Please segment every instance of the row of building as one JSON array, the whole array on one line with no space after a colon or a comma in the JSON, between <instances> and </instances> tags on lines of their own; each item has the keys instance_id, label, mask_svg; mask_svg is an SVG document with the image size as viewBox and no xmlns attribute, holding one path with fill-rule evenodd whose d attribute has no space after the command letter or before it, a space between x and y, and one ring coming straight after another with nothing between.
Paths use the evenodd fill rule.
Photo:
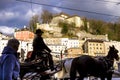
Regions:
<instances>
[{"instance_id":1,"label":"row of building","mask_svg":"<svg viewBox=\"0 0 120 80\"><path fill-rule=\"evenodd\" d=\"M59 55L61 52L68 57L74 57L85 54L87 55L96 56L104 56L108 53L109 47L110 46L114 45L120 52L120 42L116 41L111 41L100 39L93 39L87 38L83 40L78 39L62 38L44 38L44 40L45 42L52 51L52 54L55 55ZM30 31L25 30L25 33L24 31L20 31L22 32L17 35L16 32L14 37L18 39L20 42L19 50L18 50L20 53L22 48L25 52L25 57L28 51L32 51L33 47L32 49L32 41L34 37L28 37L31 33ZM8 39L1 38L0 41L0 53L2 53L2 51L8 40ZM24 40L25 38L30 39L28 40ZM21 37L17 37L20 35L21 33ZM17 33L20 32L19 30ZM32 34L34 34L33 32ZM25 37L26 35L27 37ZM26 33L27 32L29 33Z\"/></svg>"}]
</instances>

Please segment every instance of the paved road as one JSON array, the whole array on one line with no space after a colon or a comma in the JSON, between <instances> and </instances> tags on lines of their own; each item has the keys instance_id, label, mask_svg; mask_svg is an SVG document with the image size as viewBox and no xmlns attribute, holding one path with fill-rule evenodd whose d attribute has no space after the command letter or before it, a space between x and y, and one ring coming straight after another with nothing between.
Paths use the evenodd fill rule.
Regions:
<instances>
[{"instance_id":1,"label":"paved road","mask_svg":"<svg viewBox=\"0 0 120 80\"><path fill-rule=\"evenodd\" d=\"M120 80L120 78L112 78L112 80ZM85 78L84 80L90 80L86 78ZM100 80L99 78L98 80Z\"/></svg>"}]
</instances>

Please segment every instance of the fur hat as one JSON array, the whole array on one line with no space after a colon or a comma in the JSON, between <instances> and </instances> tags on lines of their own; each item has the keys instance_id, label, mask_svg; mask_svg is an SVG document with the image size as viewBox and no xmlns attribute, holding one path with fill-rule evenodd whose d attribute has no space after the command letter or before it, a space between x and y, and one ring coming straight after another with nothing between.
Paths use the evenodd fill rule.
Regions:
<instances>
[{"instance_id":1,"label":"fur hat","mask_svg":"<svg viewBox=\"0 0 120 80\"><path fill-rule=\"evenodd\" d=\"M37 29L35 33L35 34L44 33L41 29Z\"/></svg>"}]
</instances>

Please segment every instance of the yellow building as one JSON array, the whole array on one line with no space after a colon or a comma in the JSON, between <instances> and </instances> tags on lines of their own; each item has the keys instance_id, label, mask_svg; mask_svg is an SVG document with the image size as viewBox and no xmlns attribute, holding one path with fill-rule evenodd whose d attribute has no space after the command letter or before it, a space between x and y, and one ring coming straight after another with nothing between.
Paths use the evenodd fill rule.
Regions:
<instances>
[{"instance_id":1,"label":"yellow building","mask_svg":"<svg viewBox=\"0 0 120 80\"><path fill-rule=\"evenodd\" d=\"M79 48L81 48L82 50L83 45L85 41L86 40L80 40L79 38Z\"/></svg>"},{"instance_id":2,"label":"yellow building","mask_svg":"<svg viewBox=\"0 0 120 80\"><path fill-rule=\"evenodd\" d=\"M84 24L82 20L79 16L75 15L74 16L70 16L70 17L66 19L68 23L74 23L75 25L75 27L79 27L84 26Z\"/></svg>"},{"instance_id":3,"label":"yellow building","mask_svg":"<svg viewBox=\"0 0 120 80\"><path fill-rule=\"evenodd\" d=\"M46 29L52 30L52 27L58 27L58 23L61 22L74 23L75 25L75 27L80 27L84 25L83 20L81 19L82 18L76 15L73 15L71 16L65 13L61 13L57 15L53 17L53 18L49 24L41 24L41 28L42 27L45 28L46 26ZM38 29L38 26L37 27ZM45 27L43 27L43 26L44 26Z\"/></svg>"},{"instance_id":4,"label":"yellow building","mask_svg":"<svg viewBox=\"0 0 120 80\"><path fill-rule=\"evenodd\" d=\"M56 24L57 26L60 21L62 22L66 22L65 21L69 23L74 23L75 25L75 27L80 27L84 25L83 21L79 16L75 15L71 16L65 13L59 13L61 14L57 15L52 19L51 24L55 24L54 25Z\"/></svg>"},{"instance_id":5,"label":"yellow building","mask_svg":"<svg viewBox=\"0 0 120 80\"><path fill-rule=\"evenodd\" d=\"M87 39L89 40L86 40L84 44L83 45L83 49L84 53L87 53L88 55L95 56L105 56L106 54L105 45L103 40Z\"/></svg>"},{"instance_id":6,"label":"yellow building","mask_svg":"<svg viewBox=\"0 0 120 80\"><path fill-rule=\"evenodd\" d=\"M44 40L46 43L47 44L53 44L58 45L56 44L61 44L61 38L44 38Z\"/></svg>"},{"instance_id":7,"label":"yellow building","mask_svg":"<svg viewBox=\"0 0 120 80\"><path fill-rule=\"evenodd\" d=\"M72 58L77 57L83 54L83 50L80 48L71 48L67 49L67 56L65 57L69 58Z\"/></svg>"}]
</instances>

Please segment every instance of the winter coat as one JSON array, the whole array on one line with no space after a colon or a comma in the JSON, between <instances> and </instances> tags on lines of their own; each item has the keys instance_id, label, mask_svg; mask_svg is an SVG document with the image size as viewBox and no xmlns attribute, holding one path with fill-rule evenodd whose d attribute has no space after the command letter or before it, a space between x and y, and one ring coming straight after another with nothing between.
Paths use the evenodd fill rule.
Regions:
<instances>
[{"instance_id":1,"label":"winter coat","mask_svg":"<svg viewBox=\"0 0 120 80\"><path fill-rule=\"evenodd\" d=\"M1 58L0 59L0 80L10 80L17 79L19 77L20 67L19 61L17 55L17 53L12 47L6 46L3 51L2 54Z\"/></svg>"},{"instance_id":2,"label":"winter coat","mask_svg":"<svg viewBox=\"0 0 120 80\"><path fill-rule=\"evenodd\" d=\"M52 52L51 51L44 42L43 38L40 36L36 36L33 41L33 51L44 51L44 49L48 51L48 52Z\"/></svg>"},{"instance_id":3,"label":"winter coat","mask_svg":"<svg viewBox=\"0 0 120 80\"><path fill-rule=\"evenodd\" d=\"M44 41L42 37L37 35L34 39L33 42L32 47L33 45L33 50L30 60L33 60L37 57L35 56L40 56L42 54L39 54L43 52L41 51L45 51L45 50L49 52L50 54L51 50L48 48L50 47L46 47L48 46L44 43Z\"/></svg>"}]
</instances>

